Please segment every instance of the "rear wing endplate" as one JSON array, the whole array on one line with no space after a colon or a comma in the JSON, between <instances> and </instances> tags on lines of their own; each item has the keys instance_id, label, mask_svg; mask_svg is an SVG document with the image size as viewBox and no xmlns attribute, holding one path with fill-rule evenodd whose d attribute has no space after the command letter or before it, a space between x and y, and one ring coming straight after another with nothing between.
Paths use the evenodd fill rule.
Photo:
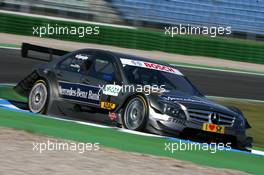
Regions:
<instances>
[{"instance_id":1,"label":"rear wing endplate","mask_svg":"<svg viewBox=\"0 0 264 175\"><path fill-rule=\"evenodd\" d=\"M52 60L53 59L53 55L61 56L66 54L70 52L62 50L61 50L45 47L31 44L27 43L22 43L22 46L21 51L22 57L27 58L43 61L47 61L47 62ZM34 51L42 53L46 53L49 54L48 59L38 58L30 56L28 55L29 51Z\"/></svg>"}]
</instances>

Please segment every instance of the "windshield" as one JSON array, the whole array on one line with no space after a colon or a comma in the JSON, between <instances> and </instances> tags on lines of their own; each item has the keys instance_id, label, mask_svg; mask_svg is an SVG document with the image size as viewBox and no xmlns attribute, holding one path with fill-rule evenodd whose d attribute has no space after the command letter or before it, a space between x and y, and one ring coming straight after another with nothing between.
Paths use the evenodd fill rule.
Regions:
<instances>
[{"instance_id":1,"label":"windshield","mask_svg":"<svg viewBox=\"0 0 264 175\"><path fill-rule=\"evenodd\" d=\"M184 76L159 70L149 69L147 68L128 65L124 65L123 69L129 83L134 84L157 86L162 87L167 90L174 90L183 92L190 95L201 95L197 89L187 80Z\"/></svg>"}]
</instances>

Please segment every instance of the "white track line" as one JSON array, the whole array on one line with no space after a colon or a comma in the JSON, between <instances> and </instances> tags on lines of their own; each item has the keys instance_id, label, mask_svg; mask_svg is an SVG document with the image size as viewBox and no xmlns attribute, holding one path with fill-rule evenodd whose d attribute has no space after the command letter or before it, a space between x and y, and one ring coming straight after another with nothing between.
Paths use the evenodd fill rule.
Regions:
<instances>
[{"instance_id":1,"label":"white track line","mask_svg":"<svg viewBox=\"0 0 264 175\"><path fill-rule=\"evenodd\" d=\"M163 138L167 138L164 136L156 135L148 133L138 132L140 131L134 131L122 128L117 129L122 132L128 133L132 134L145 136L154 137Z\"/></svg>"},{"instance_id":2,"label":"white track line","mask_svg":"<svg viewBox=\"0 0 264 175\"><path fill-rule=\"evenodd\" d=\"M40 115L44 118L48 118L62 121L77 123L78 124L90 126L102 128L114 128L116 127L105 126L107 125L98 124L87 122L75 120L68 119L57 117L50 116L44 115Z\"/></svg>"},{"instance_id":3,"label":"white track line","mask_svg":"<svg viewBox=\"0 0 264 175\"><path fill-rule=\"evenodd\" d=\"M15 83L1 83L0 86L15 86L17 84Z\"/></svg>"},{"instance_id":4,"label":"white track line","mask_svg":"<svg viewBox=\"0 0 264 175\"><path fill-rule=\"evenodd\" d=\"M7 46L0 46L1 49L8 49L17 50L21 50L21 48L15 47L9 46L11 47Z\"/></svg>"},{"instance_id":5,"label":"white track line","mask_svg":"<svg viewBox=\"0 0 264 175\"><path fill-rule=\"evenodd\" d=\"M251 75L264 76L264 73L259 72L258 74L258 72L254 72L239 70L232 70L221 68L207 67L203 67L203 65L186 65L174 63L175 64L170 64L178 67L190 68L195 69L210 70L215 71L226 72L231 73L246 74Z\"/></svg>"},{"instance_id":6,"label":"white track line","mask_svg":"<svg viewBox=\"0 0 264 175\"><path fill-rule=\"evenodd\" d=\"M264 152L259 150L253 150L252 148L251 153L264 156Z\"/></svg>"},{"instance_id":7,"label":"white track line","mask_svg":"<svg viewBox=\"0 0 264 175\"><path fill-rule=\"evenodd\" d=\"M212 99L221 99L226 100L224 99L229 100L238 101L242 102L241 101L249 102L260 103L264 103L264 101L262 100L247 99L239 98L226 97L212 96L205 96Z\"/></svg>"}]
</instances>

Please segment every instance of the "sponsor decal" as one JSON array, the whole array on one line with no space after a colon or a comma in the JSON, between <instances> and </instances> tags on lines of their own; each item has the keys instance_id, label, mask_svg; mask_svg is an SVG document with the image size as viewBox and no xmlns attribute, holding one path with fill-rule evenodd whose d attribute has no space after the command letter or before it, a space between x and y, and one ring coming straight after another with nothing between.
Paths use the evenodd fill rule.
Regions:
<instances>
[{"instance_id":1,"label":"sponsor decal","mask_svg":"<svg viewBox=\"0 0 264 175\"><path fill-rule=\"evenodd\" d=\"M92 93L94 92L91 90L89 90L88 99L90 99L94 100L99 101L100 97L100 94L96 93Z\"/></svg>"},{"instance_id":2,"label":"sponsor decal","mask_svg":"<svg viewBox=\"0 0 264 175\"><path fill-rule=\"evenodd\" d=\"M70 64L70 67L77 69L80 69L80 65L76 64Z\"/></svg>"},{"instance_id":3,"label":"sponsor decal","mask_svg":"<svg viewBox=\"0 0 264 175\"><path fill-rule=\"evenodd\" d=\"M75 57L76 59L83 60L87 60L88 58L88 56L86 55L77 54Z\"/></svg>"},{"instance_id":4,"label":"sponsor decal","mask_svg":"<svg viewBox=\"0 0 264 175\"><path fill-rule=\"evenodd\" d=\"M224 126L222 126L210 123L204 123L202 129L202 130L212 132L224 134L224 128L225 130Z\"/></svg>"},{"instance_id":5,"label":"sponsor decal","mask_svg":"<svg viewBox=\"0 0 264 175\"><path fill-rule=\"evenodd\" d=\"M104 109L112 110L116 108L116 104L110 102L106 102L102 101L101 103L100 101L100 107Z\"/></svg>"},{"instance_id":6,"label":"sponsor decal","mask_svg":"<svg viewBox=\"0 0 264 175\"><path fill-rule=\"evenodd\" d=\"M118 95L122 88L121 86L117 85L107 84L109 85L105 85L105 87L103 89L103 94L113 96L118 96Z\"/></svg>"},{"instance_id":7,"label":"sponsor decal","mask_svg":"<svg viewBox=\"0 0 264 175\"><path fill-rule=\"evenodd\" d=\"M86 85L72 83L59 81L59 93L62 98L78 101L91 103L100 105L99 104L99 102L101 95L101 90L99 87Z\"/></svg>"},{"instance_id":8,"label":"sponsor decal","mask_svg":"<svg viewBox=\"0 0 264 175\"><path fill-rule=\"evenodd\" d=\"M166 96L162 96L163 99L167 101L171 101L174 102L179 101L183 102L198 103L210 104L210 103L205 101L192 99L190 98L175 97Z\"/></svg>"},{"instance_id":9,"label":"sponsor decal","mask_svg":"<svg viewBox=\"0 0 264 175\"><path fill-rule=\"evenodd\" d=\"M146 62L144 62L144 65L148 68L158 70L167 72L174 73L176 72L176 69L166 66L152 63Z\"/></svg>"},{"instance_id":10,"label":"sponsor decal","mask_svg":"<svg viewBox=\"0 0 264 175\"><path fill-rule=\"evenodd\" d=\"M121 61L123 65L128 65L140 67L156 70L162 71L175 74L183 76L183 74L178 70L172 67L167 66L159 64L143 61L134 60L122 58L120 58Z\"/></svg>"},{"instance_id":11,"label":"sponsor decal","mask_svg":"<svg viewBox=\"0 0 264 175\"><path fill-rule=\"evenodd\" d=\"M113 112L109 112L109 115L108 116L111 121L115 120L117 117L115 113Z\"/></svg>"}]
</instances>

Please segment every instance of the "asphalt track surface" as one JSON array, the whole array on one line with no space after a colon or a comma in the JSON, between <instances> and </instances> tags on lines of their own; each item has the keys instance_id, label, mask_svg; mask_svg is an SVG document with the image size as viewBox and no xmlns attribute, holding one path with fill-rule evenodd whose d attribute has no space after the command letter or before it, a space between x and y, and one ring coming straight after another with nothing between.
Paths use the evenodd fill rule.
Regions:
<instances>
[{"instance_id":1,"label":"asphalt track surface","mask_svg":"<svg viewBox=\"0 0 264 175\"><path fill-rule=\"evenodd\" d=\"M179 68L180 71L189 78L192 83L205 95L238 98L252 99L257 100L264 100L264 76L243 74L226 72L207 70L187 68ZM8 49L0 49L0 83L16 83L22 79L31 72L33 66L43 62L35 60L23 58L21 56L20 50Z\"/></svg>"}]
</instances>

